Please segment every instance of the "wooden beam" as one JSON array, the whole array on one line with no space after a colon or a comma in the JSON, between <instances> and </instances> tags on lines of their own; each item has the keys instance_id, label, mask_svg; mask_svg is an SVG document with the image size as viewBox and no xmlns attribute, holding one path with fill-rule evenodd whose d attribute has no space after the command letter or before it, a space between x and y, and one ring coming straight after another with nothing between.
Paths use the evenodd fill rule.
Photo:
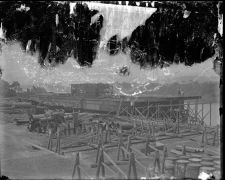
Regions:
<instances>
[{"instance_id":1,"label":"wooden beam","mask_svg":"<svg viewBox=\"0 0 225 180\"><path fill-rule=\"evenodd\" d=\"M139 150L133 147L131 147L132 151L136 152L137 153L145 158L149 158L151 157L147 156Z\"/></svg>"},{"instance_id":2,"label":"wooden beam","mask_svg":"<svg viewBox=\"0 0 225 180\"><path fill-rule=\"evenodd\" d=\"M211 120L211 113L212 115L211 110L212 110L211 103L210 104L210 127L212 125Z\"/></svg>"},{"instance_id":3,"label":"wooden beam","mask_svg":"<svg viewBox=\"0 0 225 180\"><path fill-rule=\"evenodd\" d=\"M108 154L104 151L103 152L106 157L114 166L126 179L127 177L127 176L125 172L116 164Z\"/></svg>"},{"instance_id":4,"label":"wooden beam","mask_svg":"<svg viewBox=\"0 0 225 180\"><path fill-rule=\"evenodd\" d=\"M137 172L136 167L134 154L132 153L130 153L130 158L129 163L128 174L127 178L128 176L128 179L131 179L131 167L133 169L134 179L137 179Z\"/></svg>"},{"instance_id":5,"label":"wooden beam","mask_svg":"<svg viewBox=\"0 0 225 180\"><path fill-rule=\"evenodd\" d=\"M121 161L116 161L114 162L118 165L127 165L128 163L127 159L126 161L119 160ZM112 163L107 161L108 162L104 162L105 165L110 166L114 166ZM93 163L95 164L91 164L90 167L91 168L96 168L97 167L97 163Z\"/></svg>"},{"instance_id":6,"label":"wooden beam","mask_svg":"<svg viewBox=\"0 0 225 180\"><path fill-rule=\"evenodd\" d=\"M79 166L79 167L82 172L86 177L87 179L91 179L91 177L89 177L89 176L86 172L88 171L86 170L81 166Z\"/></svg>"},{"instance_id":7,"label":"wooden beam","mask_svg":"<svg viewBox=\"0 0 225 180\"><path fill-rule=\"evenodd\" d=\"M81 179L80 167L79 166L80 164L79 151L76 155L75 163L74 166L72 175L72 179L74 179L76 171L77 169L78 175L78 179Z\"/></svg>"},{"instance_id":8,"label":"wooden beam","mask_svg":"<svg viewBox=\"0 0 225 180\"><path fill-rule=\"evenodd\" d=\"M99 179L100 170L102 170L102 176L105 177L105 170L103 165L102 164L104 161L104 155L103 150L101 147L100 154L98 159L97 168L96 175L96 179Z\"/></svg>"},{"instance_id":9,"label":"wooden beam","mask_svg":"<svg viewBox=\"0 0 225 180\"><path fill-rule=\"evenodd\" d=\"M111 168L104 162L102 162L102 165L115 175L117 175L117 172L115 171Z\"/></svg>"}]
</instances>

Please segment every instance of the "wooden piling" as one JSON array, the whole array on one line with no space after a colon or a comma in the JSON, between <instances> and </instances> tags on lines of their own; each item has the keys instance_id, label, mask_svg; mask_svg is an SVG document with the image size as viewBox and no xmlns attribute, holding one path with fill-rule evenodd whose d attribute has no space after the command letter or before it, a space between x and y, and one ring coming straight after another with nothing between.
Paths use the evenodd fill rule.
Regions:
<instances>
[{"instance_id":1,"label":"wooden piling","mask_svg":"<svg viewBox=\"0 0 225 180\"><path fill-rule=\"evenodd\" d=\"M179 121L180 117L180 107L179 110L177 113L177 132L179 135L179 131L180 127L179 128L180 124L179 126L180 120Z\"/></svg>"},{"instance_id":2,"label":"wooden piling","mask_svg":"<svg viewBox=\"0 0 225 180\"><path fill-rule=\"evenodd\" d=\"M76 171L77 171L78 175L78 179L81 179L81 174L80 169L79 165L80 167L80 162L79 151L76 155L75 163L74 166L72 174L72 179L74 179Z\"/></svg>"},{"instance_id":3,"label":"wooden piling","mask_svg":"<svg viewBox=\"0 0 225 180\"><path fill-rule=\"evenodd\" d=\"M157 119L159 119L159 105L157 103Z\"/></svg>"},{"instance_id":4,"label":"wooden piling","mask_svg":"<svg viewBox=\"0 0 225 180\"><path fill-rule=\"evenodd\" d=\"M162 165L162 170L161 171L163 175L165 172L165 161L168 156L168 153L167 148L165 145L163 151Z\"/></svg>"},{"instance_id":5,"label":"wooden piling","mask_svg":"<svg viewBox=\"0 0 225 180\"><path fill-rule=\"evenodd\" d=\"M202 102L202 125L203 123L204 111L204 104Z\"/></svg>"},{"instance_id":6,"label":"wooden piling","mask_svg":"<svg viewBox=\"0 0 225 180\"><path fill-rule=\"evenodd\" d=\"M180 159L182 160L178 160L176 163L176 176L183 179L185 177L187 164L189 163L189 161L184 159Z\"/></svg>"},{"instance_id":7,"label":"wooden piling","mask_svg":"<svg viewBox=\"0 0 225 180\"><path fill-rule=\"evenodd\" d=\"M52 140L53 142L52 138L53 134L52 136L52 129L50 132L48 144L48 149L51 150L52 150Z\"/></svg>"},{"instance_id":8,"label":"wooden piling","mask_svg":"<svg viewBox=\"0 0 225 180\"><path fill-rule=\"evenodd\" d=\"M128 179L131 179L131 167L133 169L133 173L134 177L133 179L137 179L137 173L135 159L134 154L132 151L130 154L129 162L128 175L127 174Z\"/></svg>"},{"instance_id":9,"label":"wooden piling","mask_svg":"<svg viewBox=\"0 0 225 180\"><path fill-rule=\"evenodd\" d=\"M155 126L153 122L152 123L152 135L154 138L155 134Z\"/></svg>"},{"instance_id":10,"label":"wooden piling","mask_svg":"<svg viewBox=\"0 0 225 180\"><path fill-rule=\"evenodd\" d=\"M1 164L1 154L0 156L0 179L2 177L2 173Z\"/></svg>"},{"instance_id":11,"label":"wooden piling","mask_svg":"<svg viewBox=\"0 0 225 180\"><path fill-rule=\"evenodd\" d=\"M98 159L97 168L96 175L96 179L99 179L100 171L101 169L102 173L102 176L104 179L105 175L105 168L103 164L104 162L104 157L103 148L100 149L100 154Z\"/></svg>"},{"instance_id":12,"label":"wooden piling","mask_svg":"<svg viewBox=\"0 0 225 180\"><path fill-rule=\"evenodd\" d=\"M106 126L105 135L105 141L104 142L105 144L108 143L108 139L109 131L109 126L108 122L106 122Z\"/></svg>"},{"instance_id":13,"label":"wooden piling","mask_svg":"<svg viewBox=\"0 0 225 180\"><path fill-rule=\"evenodd\" d=\"M148 101L148 105L147 110L147 114L146 118L150 117L149 116L149 99Z\"/></svg>"},{"instance_id":14,"label":"wooden piling","mask_svg":"<svg viewBox=\"0 0 225 180\"><path fill-rule=\"evenodd\" d=\"M99 156L100 151L102 147L102 139L100 137L98 140L98 144L96 158L96 164L98 162Z\"/></svg>"},{"instance_id":15,"label":"wooden piling","mask_svg":"<svg viewBox=\"0 0 225 180\"><path fill-rule=\"evenodd\" d=\"M160 155L159 151L155 151L154 164L154 165L153 169L154 173L157 165L158 171L159 173L161 169L160 166Z\"/></svg>"},{"instance_id":16,"label":"wooden piling","mask_svg":"<svg viewBox=\"0 0 225 180\"><path fill-rule=\"evenodd\" d=\"M186 155L186 146L184 144L182 150L182 155Z\"/></svg>"},{"instance_id":17,"label":"wooden piling","mask_svg":"<svg viewBox=\"0 0 225 180\"><path fill-rule=\"evenodd\" d=\"M149 147L150 139L149 135L147 135L146 139L145 152L146 157L149 153Z\"/></svg>"},{"instance_id":18,"label":"wooden piling","mask_svg":"<svg viewBox=\"0 0 225 180\"><path fill-rule=\"evenodd\" d=\"M67 125L68 129L68 134L70 137L70 123L69 121Z\"/></svg>"},{"instance_id":19,"label":"wooden piling","mask_svg":"<svg viewBox=\"0 0 225 180\"><path fill-rule=\"evenodd\" d=\"M74 134L77 134L78 118L78 113L73 111L73 126L74 124L73 130Z\"/></svg>"},{"instance_id":20,"label":"wooden piling","mask_svg":"<svg viewBox=\"0 0 225 180\"><path fill-rule=\"evenodd\" d=\"M190 163L187 165L187 169L186 172L185 177L194 179L198 179L198 177L201 165L198 163Z\"/></svg>"},{"instance_id":21,"label":"wooden piling","mask_svg":"<svg viewBox=\"0 0 225 180\"><path fill-rule=\"evenodd\" d=\"M127 150L129 152L131 152L132 151L131 146L131 137L129 135L128 137ZM129 155L127 153L127 158L129 158Z\"/></svg>"},{"instance_id":22,"label":"wooden piling","mask_svg":"<svg viewBox=\"0 0 225 180\"><path fill-rule=\"evenodd\" d=\"M121 132L119 135L119 141L117 155L117 161L121 160L120 159L120 153L122 150L122 155L124 161L125 158L125 154L121 147L125 145L123 144L122 140L123 142L122 137L123 139L122 134Z\"/></svg>"},{"instance_id":23,"label":"wooden piling","mask_svg":"<svg viewBox=\"0 0 225 180\"><path fill-rule=\"evenodd\" d=\"M204 128L202 136L202 140L201 145L202 147L206 147L204 146L208 144L207 137L207 131L205 126Z\"/></svg>"},{"instance_id":24,"label":"wooden piling","mask_svg":"<svg viewBox=\"0 0 225 180\"><path fill-rule=\"evenodd\" d=\"M60 128L57 128L57 138L56 149L56 153L60 154L61 147L60 146Z\"/></svg>"},{"instance_id":25,"label":"wooden piling","mask_svg":"<svg viewBox=\"0 0 225 180\"><path fill-rule=\"evenodd\" d=\"M151 171L150 168L146 168L145 172L146 170L146 179L150 179L151 175Z\"/></svg>"},{"instance_id":26,"label":"wooden piling","mask_svg":"<svg viewBox=\"0 0 225 180\"><path fill-rule=\"evenodd\" d=\"M211 111L212 107L211 109L211 102L210 105L210 127L211 125L211 113L212 115Z\"/></svg>"},{"instance_id":27,"label":"wooden piling","mask_svg":"<svg viewBox=\"0 0 225 180\"><path fill-rule=\"evenodd\" d=\"M197 123L198 117L197 119L198 111L198 99L196 99L195 104L195 123Z\"/></svg>"},{"instance_id":28,"label":"wooden piling","mask_svg":"<svg viewBox=\"0 0 225 180\"><path fill-rule=\"evenodd\" d=\"M216 142L216 137L217 135L216 130L213 135L213 140L212 145L215 146Z\"/></svg>"}]
</instances>

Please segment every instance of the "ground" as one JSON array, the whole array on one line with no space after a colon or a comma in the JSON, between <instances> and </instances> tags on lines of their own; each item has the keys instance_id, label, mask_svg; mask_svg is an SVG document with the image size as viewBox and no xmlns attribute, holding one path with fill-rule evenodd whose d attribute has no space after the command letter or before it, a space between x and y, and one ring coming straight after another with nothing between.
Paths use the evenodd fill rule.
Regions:
<instances>
[{"instance_id":1,"label":"ground","mask_svg":"<svg viewBox=\"0 0 225 180\"><path fill-rule=\"evenodd\" d=\"M16 114L9 114L1 112L0 117L0 135L1 171L2 174L10 178L25 179L41 179L58 178L71 179L73 168L75 161L75 153L72 152L60 155L47 149L46 142L48 142L48 134L33 133L29 132L25 125L16 125L14 118L19 116L23 116L24 114L20 115ZM188 145L194 147L200 147L199 143L201 142L201 135L195 135L179 138L172 138L159 141L166 145L169 153L177 145ZM94 150L80 152L80 161L85 172L91 177L95 178L96 168L91 168L90 165L95 164L96 156L96 150ZM149 158L138 156L138 158L144 166L152 168L153 164L154 153L152 153ZM207 146L207 154L220 155L220 146ZM117 151L117 147L106 149L106 152L113 158L111 159L116 160ZM137 171L139 176L146 176L144 169L137 165ZM145 147L144 143L131 145L139 150ZM128 171L128 163L124 165L120 165L120 167L126 174ZM106 170L107 176L115 176L111 171ZM82 171L82 178L88 178Z\"/></svg>"}]
</instances>

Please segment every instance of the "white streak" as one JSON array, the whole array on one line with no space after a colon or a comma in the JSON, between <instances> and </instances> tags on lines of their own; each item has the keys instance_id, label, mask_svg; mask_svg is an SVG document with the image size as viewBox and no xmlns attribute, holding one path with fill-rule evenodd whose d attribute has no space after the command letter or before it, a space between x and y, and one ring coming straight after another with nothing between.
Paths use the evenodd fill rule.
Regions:
<instances>
[{"instance_id":1,"label":"white streak","mask_svg":"<svg viewBox=\"0 0 225 180\"><path fill-rule=\"evenodd\" d=\"M58 26L59 22L59 17L57 13L55 18L56 24L56 28Z\"/></svg>"},{"instance_id":2,"label":"white streak","mask_svg":"<svg viewBox=\"0 0 225 180\"><path fill-rule=\"evenodd\" d=\"M210 175L204 172L201 172L198 177L198 179L204 180L208 180L206 179L210 178Z\"/></svg>"},{"instance_id":3,"label":"white streak","mask_svg":"<svg viewBox=\"0 0 225 180\"><path fill-rule=\"evenodd\" d=\"M26 48L26 52L28 52L30 49L31 44L31 40L28 40Z\"/></svg>"}]
</instances>

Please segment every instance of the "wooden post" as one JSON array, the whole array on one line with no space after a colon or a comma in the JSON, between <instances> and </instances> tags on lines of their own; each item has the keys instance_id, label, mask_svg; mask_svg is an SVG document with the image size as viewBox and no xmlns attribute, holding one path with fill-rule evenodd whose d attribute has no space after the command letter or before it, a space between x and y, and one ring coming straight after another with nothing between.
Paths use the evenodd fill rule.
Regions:
<instances>
[{"instance_id":1,"label":"wooden post","mask_svg":"<svg viewBox=\"0 0 225 180\"><path fill-rule=\"evenodd\" d=\"M58 126L57 131L57 140L56 149L56 153L60 154L60 147L61 149L60 144L60 129Z\"/></svg>"},{"instance_id":2,"label":"wooden post","mask_svg":"<svg viewBox=\"0 0 225 180\"><path fill-rule=\"evenodd\" d=\"M70 122L68 122L68 134L70 137Z\"/></svg>"},{"instance_id":3,"label":"wooden post","mask_svg":"<svg viewBox=\"0 0 225 180\"><path fill-rule=\"evenodd\" d=\"M160 156L159 151L155 151L154 164L153 170L155 173L156 164L158 168L158 172L160 172L161 168L160 167Z\"/></svg>"},{"instance_id":4,"label":"wooden post","mask_svg":"<svg viewBox=\"0 0 225 180\"><path fill-rule=\"evenodd\" d=\"M196 99L195 106L195 123L197 123L198 117L197 119L198 111L198 99Z\"/></svg>"},{"instance_id":5,"label":"wooden post","mask_svg":"<svg viewBox=\"0 0 225 180\"><path fill-rule=\"evenodd\" d=\"M122 134L121 132L119 136L119 141L117 155L117 159L119 162L120 156L120 151L122 151L123 161L125 158L125 154L121 147L123 146L122 137L123 139Z\"/></svg>"},{"instance_id":6,"label":"wooden post","mask_svg":"<svg viewBox=\"0 0 225 180\"><path fill-rule=\"evenodd\" d=\"M105 142L103 143L108 143L108 139L109 131L109 126L108 122L106 122L106 126L105 135Z\"/></svg>"},{"instance_id":7,"label":"wooden post","mask_svg":"<svg viewBox=\"0 0 225 180\"><path fill-rule=\"evenodd\" d=\"M188 118L189 128L193 127L191 125L192 121L191 123L190 112L190 105L188 101L187 105L187 109L188 115L187 113Z\"/></svg>"},{"instance_id":8,"label":"wooden post","mask_svg":"<svg viewBox=\"0 0 225 180\"><path fill-rule=\"evenodd\" d=\"M217 134L216 139L217 137L218 144L220 144L220 127L221 126L217 125Z\"/></svg>"},{"instance_id":9,"label":"wooden post","mask_svg":"<svg viewBox=\"0 0 225 180\"><path fill-rule=\"evenodd\" d=\"M50 132L48 145L48 149L51 150L52 150L52 130L51 128Z\"/></svg>"},{"instance_id":10,"label":"wooden post","mask_svg":"<svg viewBox=\"0 0 225 180\"><path fill-rule=\"evenodd\" d=\"M153 121L152 123L152 134L153 138L155 135L155 126Z\"/></svg>"},{"instance_id":11,"label":"wooden post","mask_svg":"<svg viewBox=\"0 0 225 180\"><path fill-rule=\"evenodd\" d=\"M147 135L146 140L145 153L146 157L149 153L149 147L150 139L149 135Z\"/></svg>"},{"instance_id":12,"label":"wooden post","mask_svg":"<svg viewBox=\"0 0 225 180\"><path fill-rule=\"evenodd\" d=\"M78 113L77 112L73 112L73 116L74 128L74 134L77 134L78 118Z\"/></svg>"},{"instance_id":13,"label":"wooden post","mask_svg":"<svg viewBox=\"0 0 225 180\"><path fill-rule=\"evenodd\" d=\"M210 104L210 127L211 125L211 102Z\"/></svg>"},{"instance_id":14,"label":"wooden post","mask_svg":"<svg viewBox=\"0 0 225 180\"><path fill-rule=\"evenodd\" d=\"M159 118L159 105L157 103L157 121Z\"/></svg>"},{"instance_id":15,"label":"wooden post","mask_svg":"<svg viewBox=\"0 0 225 180\"><path fill-rule=\"evenodd\" d=\"M128 179L131 179L131 167L133 170L134 178L132 179L137 179L137 173L135 159L134 154L132 151L130 154L129 164L128 173Z\"/></svg>"},{"instance_id":16,"label":"wooden post","mask_svg":"<svg viewBox=\"0 0 225 180\"><path fill-rule=\"evenodd\" d=\"M80 166L79 168L80 164L79 151L76 155L75 163L74 166L72 174L72 179L74 179L76 171L77 170L78 175L78 179L81 179Z\"/></svg>"},{"instance_id":17,"label":"wooden post","mask_svg":"<svg viewBox=\"0 0 225 180\"><path fill-rule=\"evenodd\" d=\"M213 134L213 141L212 145L215 146L216 138L217 135L216 130Z\"/></svg>"},{"instance_id":18,"label":"wooden post","mask_svg":"<svg viewBox=\"0 0 225 180\"><path fill-rule=\"evenodd\" d=\"M96 164L98 162L100 150L101 150L102 144L101 139L99 139L98 142L97 152L96 157Z\"/></svg>"},{"instance_id":19,"label":"wooden post","mask_svg":"<svg viewBox=\"0 0 225 180\"><path fill-rule=\"evenodd\" d=\"M186 155L186 147L187 146L183 145L182 154L185 155Z\"/></svg>"},{"instance_id":20,"label":"wooden post","mask_svg":"<svg viewBox=\"0 0 225 180\"><path fill-rule=\"evenodd\" d=\"M147 167L146 170L146 179L150 179L151 177L151 171L150 167Z\"/></svg>"},{"instance_id":21,"label":"wooden post","mask_svg":"<svg viewBox=\"0 0 225 180\"><path fill-rule=\"evenodd\" d=\"M127 150L129 152L133 151L131 149L131 137L129 135L128 137ZM129 155L127 153L127 158L129 158Z\"/></svg>"},{"instance_id":22,"label":"wooden post","mask_svg":"<svg viewBox=\"0 0 225 180\"><path fill-rule=\"evenodd\" d=\"M216 142L217 140L219 145L219 124L218 126L217 124L216 129L213 135L213 141L212 145L215 146L216 144Z\"/></svg>"},{"instance_id":23,"label":"wooden post","mask_svg":"<svg viewBox=\"0 0 225 180\"><path fill-rule=\"evenodd\" d=\"M206 144L208 144L207 135L207 130L205 126L204 128L202 138L202 147L205 147Z\"/></svg>"},{"instance_id":24,"label":"wooden post","mask_svg":"<svg viewBox=\"0 0 225 180\"><path fill-rule=\"evenodd\" d=\"M178 110L177 115L177 132L179 135L179 117L180 119L179 115L180 115Z\"/></svg>"},{"instance_id":25,"label":"wooden post","mask_svg":"<svg viewBox=\"0 0 225 180\"><path fill-rule=\"evenodd\" d=\"M2 173L1 166L1 154L0 156L0 179L2 177Z\"/></svg>"},{"instance_id":26,"label":"wooden post","mask_svg":"<svg viewBox=\"0 0 225 180\"><path fill-rule=\"evenodd\" d=\"M168 153L167 148L168 147L164 146L163 154L162 163L162 171L161 171L163 175L165 172L165 161L168 156Z\"/></svg>"},{"instance_id":27,"label":"wooden post","mask_svg":"<svg viewBox=\"0 0 225 180\"><path fill-rule=\"evenodd\" d=\"M122 99L121 97L120 101L116 114L118 117L120 114L120 112L122 104Z\"/></svg>"},{"instance_id":28,"label":"wooden post","mask_svg":"<svg viewBox=\"0 0 225 180\"><path fill-rule=\"evenodd\" d=\"M204 111L204 104L202 102L202 125L203 123Z\"/></svg>"},{"instance_id":29,"label":"wooden post","mask_svg":"<svg viewBox=\"0 0 225 180\"><path fill-rule=\"evenodd\" d=\"M102 175L104 179L105 175L105 168L103 164L104 160L104 156L103 149L102 147L100 150L100 155L98 159L97 168L96 175L96 179L99 179L100 170L102 170Z\"/></svg>"}]
</instances>

